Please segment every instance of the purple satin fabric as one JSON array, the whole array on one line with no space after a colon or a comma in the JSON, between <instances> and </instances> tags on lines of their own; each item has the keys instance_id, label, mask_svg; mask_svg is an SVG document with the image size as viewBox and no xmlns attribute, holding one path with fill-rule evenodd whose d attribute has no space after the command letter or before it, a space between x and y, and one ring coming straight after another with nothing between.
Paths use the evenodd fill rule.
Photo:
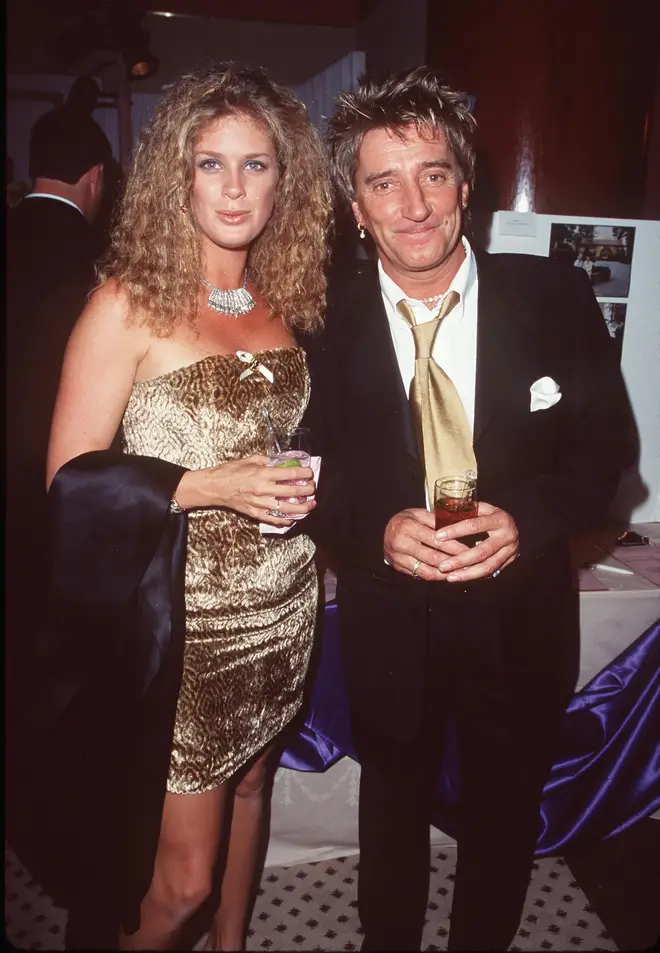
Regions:
<instances>
[{"instance_id":1,"label":"purple satin fabric","mask_svg":"<svg viewBox=\"0 0 660 953\"><path fill-rule=\"evenodd\" d=\"M542 826L537 845L537 856L555 855L584 842L610 838L660 808L660 619L577 693L567 708L560 751L544 790L541 811ZM346 755L356 758L350 736L349 713L343 674L337 608L334 603L326 606L323 635L316 675L303 728L289 744L281 757L280 766L306 771L323 771ZM450 835L454 833L458 785L455 745L450 731L435 792L433 823Z\"/></svg>"},{"instance_id":2,"label":"purple satin fabric","mask_svg":"<svg viewBox=\"0 0 660 953\"><path fill-rule=\"evenodd\" d=\"M337 608L335 602L325 606L323 633L311 696L303 726L298 735L289 742L280 760L280 766L303 771L324 771L347 754L356 760L350 733L349 710L345 687L342 661Z\"/></svg>"},{"instance_id":3,"label":"purple satin fabric","mask_svg":"<svg viewBox=\"0 0 660 953\"><path fill-rule=\"evenodd\" d=\"M660 619L576 694L567 708L560 752L545 788L541 811L543 825L537 847L537 855L543 856L563 851L569 844L574 848L582 839L592 841L611 837L660 808Z\"/></svg>"}]
</instances>

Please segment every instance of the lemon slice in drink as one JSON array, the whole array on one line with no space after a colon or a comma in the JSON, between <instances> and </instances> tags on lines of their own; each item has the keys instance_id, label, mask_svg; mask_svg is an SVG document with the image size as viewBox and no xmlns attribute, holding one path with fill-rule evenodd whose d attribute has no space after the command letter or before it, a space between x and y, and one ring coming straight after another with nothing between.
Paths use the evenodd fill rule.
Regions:
<instances>
[{"instance_id":1,"label":"lemon slice in drink","mask_svg":"<svg viewBox=\"0 0 660 953\"><path fill-rule=\"evenodd\" d=\"M301 461L293 458L288 458L280 462L275 464L275 467L302 467Z\"/></svg>"}]
</instances>

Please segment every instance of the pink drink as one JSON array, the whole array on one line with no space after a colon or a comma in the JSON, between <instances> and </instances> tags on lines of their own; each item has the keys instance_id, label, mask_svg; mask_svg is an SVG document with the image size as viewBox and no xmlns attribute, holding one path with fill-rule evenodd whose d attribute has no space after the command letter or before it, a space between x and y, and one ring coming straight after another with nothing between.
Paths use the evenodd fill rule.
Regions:
<instances>
[{"instance_id":1,"label":"pink drink","mask_svg":"<svg viewBox=\"0 0 660 953\"><path fill-rule=\"evenodd\" d=\"M288 468L309 467L311 462L310 455L304 451L292 449L293 450L284 450L271 456L268 465L274 467ZM287 485L298 486L303 486L307 484L307 481L301 480L288 480L281 482ZM305 501L308 497L291 497L282 499L286 502L295 503L300 503ZM298 516L287 516L291 519L303 519L305 514Z\"/></svg>"},{"instance_id":2,"label":"pink drink","mask_svg":"<svg viewBox=\"0 0 660 953\"><path fill-rule=\"evenodd\" d=\"M291 468L298 466L301 467L309 467L311 460L309 454L301 450L284 450L271 456L269 460L269 466ZM298 481L292 480L285 482L295 485L303 485L308 481Z\"/></svg>"}]
</instances>

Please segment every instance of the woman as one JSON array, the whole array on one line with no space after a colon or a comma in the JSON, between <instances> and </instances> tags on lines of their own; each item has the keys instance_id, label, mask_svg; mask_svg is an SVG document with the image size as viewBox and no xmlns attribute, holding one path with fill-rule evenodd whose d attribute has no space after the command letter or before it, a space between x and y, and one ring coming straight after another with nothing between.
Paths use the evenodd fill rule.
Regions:
<instances>
[{"instance_id":1,"label":"woman","mask_svg":"<svg viewBox=\"0 0 660 953\"><path fill-rule=\"evenodd\" d=\"M300 706L317 611L317 586L312 544L306 535L261 535L259 522L286 528L315 506L313 472L305 467L295 475L306 482L298 502L283 502L282 471L267 466L268 433L262 412L267 409L276 428L289 429L298 425L310 393L304 352L295 344L294 329L309 333L320 325L325 289L323 273L330 202L321 148L302 106L291 93L269 81L263 73L228 64L183 77L166 95L142 136L130 170L101 283L80 318L67 349L51 434L48 469L57 501L93 451L107 451L118 430L143 484L154 459L177 471L170 512L187 514L185 569L185 644L161 824L151 883L140 905L139 928L121 934L121 949L163 949L171 947L185 922L208 896L225 821L230 828L220 902L206 948L243 950L264 810L264 777L276 737ZM125 493L114 492L113 507L132 506Z\"/></svg>"}]
</instances>

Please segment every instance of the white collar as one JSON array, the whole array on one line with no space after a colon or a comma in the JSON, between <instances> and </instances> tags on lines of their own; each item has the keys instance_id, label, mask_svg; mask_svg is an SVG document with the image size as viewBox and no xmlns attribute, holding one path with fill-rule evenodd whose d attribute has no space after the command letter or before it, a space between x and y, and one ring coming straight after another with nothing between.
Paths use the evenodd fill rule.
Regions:
<instances>
[{"instance_id":1,"label":"white collar","mask_svg":"<svg viewBox=\"0 0 660 953\"><path fill-rule=\"evenodd\" d=\"M464 235L461 239L465 253L465 257L446 292L453 290L460 294L460 306L455 309L455 318L462 314L465 297L476 279L476 260L470 244ZM379 258L378 265L379 282L382 294L394 313L398 313L397 306L402 299L411 300L384 270ZM445 296L444 294L438 301L438 308Z\"/></svg>"},{"instance_id":2,"label":"white collar","mask_svg":"<svg viewBox=\"0 0 660 953\"><path fill-rule=\"evenodd\" d=\"M32 192L24 197L25 199L32 198L43 198L56 200L71 206L79 212L85 218L84 214L78 205L71 200L64 197L44 192Z\"/></svg>"}]
</instances>

